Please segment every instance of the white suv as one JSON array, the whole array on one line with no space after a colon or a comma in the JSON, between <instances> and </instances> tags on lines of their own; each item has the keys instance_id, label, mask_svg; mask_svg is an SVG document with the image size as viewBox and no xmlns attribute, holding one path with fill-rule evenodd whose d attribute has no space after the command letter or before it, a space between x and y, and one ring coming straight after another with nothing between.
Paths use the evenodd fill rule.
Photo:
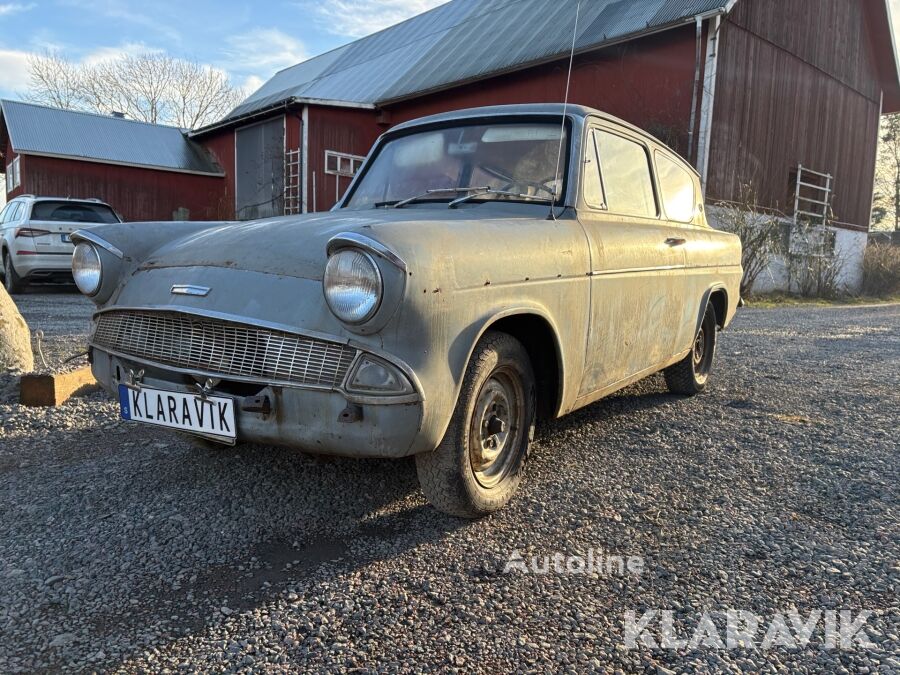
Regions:
<instances>
[{"instance_id":1,"label":"white suv","mask_svg":"<svg viewBox=\"0 0 900 675\"><path fill-rule=\"evenodd\" d=\"M95 199L73 199L24 195L11 200L0 213L0 255L2 259L2 271L6 290L11 294L21 292L28 283L35 281L57 281L71 282L71 260L74 247L70 238L71 232L90 224L122 222L110 206Z\"/></svg>"}]
</instances>

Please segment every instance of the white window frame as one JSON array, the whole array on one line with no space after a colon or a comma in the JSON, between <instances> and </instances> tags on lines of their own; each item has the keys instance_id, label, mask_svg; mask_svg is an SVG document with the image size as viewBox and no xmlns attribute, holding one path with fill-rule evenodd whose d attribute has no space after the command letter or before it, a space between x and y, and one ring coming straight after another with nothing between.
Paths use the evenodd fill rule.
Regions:
<instances>
[{"instance_id":1,"label":"white window frame","mask_svg":"<svg viewBox=\"0 0 900 675\"><path fill-rule=\"evenodd\" d=\"M361 156L329 150L325 150L325 173L329 175L334 175L352 178L356 175L366 158ZM334 159L334 165L338 168L334 169L329 168L331 159ZM344 168L345 163L349 163L349 169Z\"/></svg>"},{"instance_id":2,"label":"white window frame","mask_svg":"<svg viewBox=\"0 0 900 675\"><path fill-rule=\"evenodd\" d=\"M20 157L17 156L7 167L6 174L6 191L8 195L21 185L20 162Z\"/></svg>"}]
</instances>

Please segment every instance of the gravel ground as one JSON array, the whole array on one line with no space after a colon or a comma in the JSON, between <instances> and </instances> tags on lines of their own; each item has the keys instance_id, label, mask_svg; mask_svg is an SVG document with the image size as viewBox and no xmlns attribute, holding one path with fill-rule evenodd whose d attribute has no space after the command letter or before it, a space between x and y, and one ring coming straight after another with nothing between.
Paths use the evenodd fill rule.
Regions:
<instances>
[{"instance_id":1,"label":"gravel ground","mask_svg":"<svg viewBox=\"0 0 900 675\"><path fill-rule=\"evenodd\" d=\"M209 451L163 431L126 426L116 420L116 405L98 393L53 410L23 410L8 397L0 406L0 672L63 670L200 671L323 669L656 672L900 672L898 413L900 402L900 307L745 310L721 339L715 384L709 394L690 400L669 397L657 376L541 430L528 475L516 500L502 513L474 523L449 518L429 508L418 491L413 462L320 459L267 446ZM872 646L846 651L824 649L820 622L807 648L628 650L624 643L625 611L673 609L678 633L689 638L703 613L709 611L724 641L726 609L746 610L761 616L761 637L776 611L874 610L865 627ZM610 555L641 556L645 569L640 576L502 573L510 555L587 554L590 549ZM78 297L30 295L21 301L31 325L70 336L90 310Z\"/></svg>"}]
</instances>

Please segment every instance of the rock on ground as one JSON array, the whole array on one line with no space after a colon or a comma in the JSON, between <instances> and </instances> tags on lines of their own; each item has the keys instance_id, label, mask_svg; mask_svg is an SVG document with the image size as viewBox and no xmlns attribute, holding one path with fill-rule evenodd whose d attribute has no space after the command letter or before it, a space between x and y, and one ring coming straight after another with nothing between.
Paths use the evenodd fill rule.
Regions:
<instances>
[{"instance_id":1,"label":"rock on ground","mask_svg":"<svg viewBox=\"0 0 900 675\"><path fill-rule=\"evenodd\" d=\"M29 372L34 369L34 359L31 346L30 333L28 326L12 299L4 288L0 287L0 371L14 371Z\"/></svg>"}]
</instances>

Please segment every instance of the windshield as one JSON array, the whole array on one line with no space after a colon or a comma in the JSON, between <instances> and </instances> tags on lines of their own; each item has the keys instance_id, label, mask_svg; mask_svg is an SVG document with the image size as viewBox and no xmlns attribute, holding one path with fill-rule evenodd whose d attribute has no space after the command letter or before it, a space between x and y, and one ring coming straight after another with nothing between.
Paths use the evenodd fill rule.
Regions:
<instances>
[{"instance_id":1,"label":"windshield","mask_svg":"<svg viewBox=\"0 0 900 675\"><path fill-rule=\"evenodd\" d=\"M403 204L414 200L451 202L464 194L473 194L471 201L494 199L544 203L557 200L563 193L564 171L560 170L558 179L556 166L560 148L560 136L563 132L562 167L566 159L566 135L558 122L548 123L495 123L487 125L459 126L413 134L392 140L383 146L359 181L346 206L356 208Z\"/></svg>"},{"instance_id":2,"label":"windshield","mask_svg":"<svg viewBox=\"0 0 900 675\"><path fill-rule=\"evenodd\" d=\"M83 203L64 201L42 201L34 203L30 220L58 222L91 223L103 224L120 223L119 219L111 208L103 204Z\"/></svg>"}]
</instances>

